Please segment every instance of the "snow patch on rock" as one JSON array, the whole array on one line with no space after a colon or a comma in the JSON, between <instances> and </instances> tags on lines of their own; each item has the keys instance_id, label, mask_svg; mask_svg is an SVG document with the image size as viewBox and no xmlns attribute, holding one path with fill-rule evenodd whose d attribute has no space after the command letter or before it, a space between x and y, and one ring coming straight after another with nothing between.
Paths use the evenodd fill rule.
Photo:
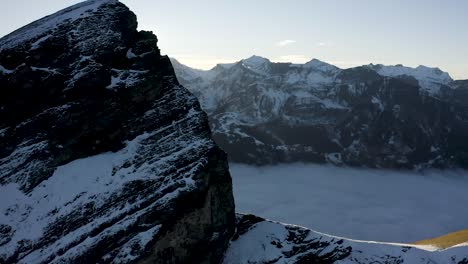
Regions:
<instances>
[{"instance_id":1,"label":"snow patch on rock","mask_svg":"<svg viewBox=\"0 0 468 264\"><path fill-rule=\"evenodd\" d=\"M49 16L45 17L26 26L11 33L0 40L0 50L9 49L35 39L38 39L33 43L31 48L35 49L41 42L46 40L49 36L41 36L45 33L55 28L59 25L66 21L70 21L70 22L90 16L104 4L113 3L117 3L117 0L90 0L74 5Z\"/></svg>"}]
</instances>

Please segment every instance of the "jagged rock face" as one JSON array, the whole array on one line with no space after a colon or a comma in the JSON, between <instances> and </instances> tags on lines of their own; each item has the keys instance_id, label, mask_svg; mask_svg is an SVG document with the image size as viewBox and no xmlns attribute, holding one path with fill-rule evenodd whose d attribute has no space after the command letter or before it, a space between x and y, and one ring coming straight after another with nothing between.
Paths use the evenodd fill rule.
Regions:
<instances>
[{"instance_id":1,"label":"jagged rock face","mask_svg":"<svg viewBox=\"0 0 468 264\"><path fill-rule=\"evenodd\" d=\"M468 263L468 250L466 246L455 247L445 250L439 251L426 247L411 245L358 241L335 237L320 233L300 227L271 222L252 215L238 215L236 233L225 255L223 264L258 264L262 263L281 264L289 264L293 263L300 264L312 263L323 264L351 264L372 263L389 264L404 263L419 264L446 263L463 264Z\"/></svg>"},{"instance_id":2,"label":"jagged rock face","mask_svg":"<svg viewBox=\"0 0 468 264\"><path fill-rule=\"evenodd\" d=\"M191 69L173 60L173 64L180 82L191 90L200 100L204 109L208 112L215 140L226 150L233 161L260 165L284 162L310 162L357 166L390 168L459 167L468 168L468 147L466 137L468 133L468 120L466 102L466 82L460 81L453 82L449 75L439 70L425 67L411 68L400 66L369 65L344 70L317 60L304 64L272 63L266 59L255 56L237 63L220 65L209 71L202 71Z\"/></svg>"},{"instance_id":3,"label":"jagged rock face","mask_svg":"<svg viewBox=\"0 0 468 264\"><path fill-rule=\"evenodd\" d=\"M234 228L234 206L226 156L212 140L206 116L195 97L178 83L169 59L161 55L157 45L157 38L150 32L138 32L136 17L127 7L115 0L91 0L74 6L37 21L0 39L0 201L0 263L218 263Z\"/></svg>"}]
</instances>

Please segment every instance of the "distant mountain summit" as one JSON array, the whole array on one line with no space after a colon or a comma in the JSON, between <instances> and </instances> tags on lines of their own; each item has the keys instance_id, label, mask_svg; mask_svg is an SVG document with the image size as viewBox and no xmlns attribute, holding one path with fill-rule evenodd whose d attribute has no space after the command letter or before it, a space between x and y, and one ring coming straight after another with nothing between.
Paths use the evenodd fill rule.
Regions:
<instances>
[{"instance_id":1,"label":"distant mountain summit","mask_svg":"<svg viewBox=\"0 0 468 264\"><path fill-rule=\"evenodd\" d=\"M183 65L172 59L176 74L180 82L191 90L200 100L204 109L208 112L215 140L230 154L230 158L235 161L256 164L272 164L282 162L311 162L358 166L392 168L457 167L468 168L468 141L466 137L468 133L468 86L466 81L453 81L449 74L438 69L421 66L414 68L402 66L366 65L348 69L341 69L333 65L314 59L304 64L276 63L258 56L253 56L235 63L219 65L208 71L196 70Z\"/></svg>"},{"instance_id":2,"label":"distant mountain summit","mask_svg":"<svg viewBox=\"0 0 468 264\"><path fill-rule=\"evenodd\" d=\"M250 57L241 61L242 65L252 70L264 71L268 71L270 69L271 61L265 58L258 56L254 55Z\"/></svg>"}]
</instances>

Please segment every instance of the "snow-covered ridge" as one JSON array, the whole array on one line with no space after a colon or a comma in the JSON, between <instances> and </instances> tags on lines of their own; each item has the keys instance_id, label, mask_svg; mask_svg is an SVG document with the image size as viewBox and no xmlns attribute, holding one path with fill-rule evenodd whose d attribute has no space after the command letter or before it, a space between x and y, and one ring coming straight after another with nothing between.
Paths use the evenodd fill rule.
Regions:
<instances>
[{"instance_id":1,"label":"snow-covered ridge","mask_svg":"<svg viewBox=\"0 0 468 264\"><path fill-rule=\"evenodd\" d=\"M423 91L431 95L438 95L441 85L447 85L453 81L449 74L437 68L433 68L421 65L415 68L399 65L394 65L370 64L364 66L377 72L379 75L387 77L398 77L406 75L413 77L418 81ZM257 73L268 77L272 75L271 68L274 63L268 59L257 55L254 55L237 63L228 64L222 65L226 70L236 65L240 65ZM308 69L315 73L319 72L328 75L336 76L342 69L331 64L313 58L312 60L304 64L290 63L291 69L302 70ZM311 85L318 84L325 84L330 83L333 79L325 80L321 74L298 75L297 73L286 73L287 77L289 83L294 83L301 80L304 80ZM208 76L212 77L216 69L220 68L222 64L219 64L211 70L202 71L193 69L187 66L183 65L186 71L192 70L201 77ZM175 65L176 69L180 66Z\"/></svg>"},{"instance_id":2,"label":"snow-covered ridge","mask_svg":"<svg viewBox=\"0 0 468 264\"><path fill-rule=\"evenodd\" d=\"M433 68L421 65L415 68L399 65L389 66L380 64L376 65L370 64L368 67L375 70L380 74L384 76L397 77L395 76L407 75L414 76L422 79L423 78L429 79L434 81L438 81L442 83L447 83L453 81L453 80L448 73L442 71L438 68Z\"/></svg>"},{"instance_id":3,"label":"snow-covered ridge","mask_svg":"<svg viewBox=\"0 0 468 264\"><path fill-rule=\"evenodd\" d=\"M388 66L379 64L377 65L370 64L368 67L374 70L378 73L383 76L393 77L404 76L404 75L414 77L418 81L420 86L427 92L432 95L436 95L439 93L441 85L448 85L453 80L447 72L443 72L438 68L433 68L421 65L415 68L403 66L403 65Z\"/></svg>"},{"instance_id":4,"label":"snow-covered ridge","mask_svg":"<svg viewBox=\"0 0 468 264\"><path fill-rule=\"evenodd\" d=\"M312 60L304 64L304 67L311 68L325 72L328 71L338 70L339 68L335 66L317 59L312 59Z\"/></svg>"},{"instance_id":5,"label":"snow-covered ridge","mask_svg":"<svg viewBox=\"0 0 468 264\"><path fill-rule=\"evenodd\" d=\"M260 66L266 63L270 63L272 62L268 59L260 56L254 55L250 57L241 61L247 66L255 68Z\"/></svg>"},{"instance_id":6,"label":"snow-covered ridge","mask_svg":"<svg viewBox=\"0 0 468 264\"><path fill-rule=\"evenodd\" d=\"M259 73L265 73L269 71L269 66L270 68L271 61L265 58L258 56L254 55L250 57L241 61L242 65L247 68L251 70L255 71Z\"/></svg>"},{"instance_id":7,"label":"snow-covered ridge","mask_svg":"<svg viewBox=\"0 0 468 264\"><path fill-rule=\"evenodd\" d=\"M219 83L228 83L239 84L244 76L248 76L249 83L264 87L265 95L273 100L285 102L288 96L300 94L307 97L317 98L308 92L309 89L319 89L334 82L335 78L341 69L327 63L314 59L305 64L275 63L264 57L254 55L248 58L232 64L219 64L211 70L202 70L194 69L182 64L175 59L172 59L173 65L180 82L196 94L206 110L212 109L224 98L230 96L232 87L227 89L218 86ZM279 86L278 91L274 91L267 86ZM294 90L289 88L290 84L294 86ZM283 95L278 97L278 93Z\"/></svg>"},{"instance_id":8,"label":"snow-covered ridge","mask_svg":"<svg viewBox=\"0 0 468 264\"><path fill-rule=\"evenodd\" d=\"M305 263L332 263L343 264L380 263L384 264L403 263L419 264L438 263L466 263L468 259L468 247L457 246L446 250L437 250L431 247L417 246L405 244L394 244L352 240L332 236L300 227L269 221L250 215L238 215L238 232L225 255L224 264L247 264L274 263L278 264Z\"/></svg>"},{"instance_id":9,"label":"snow-covered ridge","mask_svg":"<svg viewBox=\"0 0 468 264\"><path fill-rule=\"evenodd\" d=\"M180 74L184 74L184 78L194 81L197 79L201 78L204 80L209 80L215 77L215 70L203 70L199 69L191 68L181 63L177 60L174 58L170 58L171 62L173 66Z\"/></svg>"},{"instance_id":10,"label":"snow-covered ridge","mask_svg":"<svg viewBox=\"0 0 468 264\"><path fill-rule=\"evenodd\" d=\"M102 5L107 4L117 3L119 0L89 0L69 7L58 12L31 23L11 33L0 39L0 50L7 49L21 45L26 42L33 40L37 41L32 46L34 49L39 42L44 40L49 37L44 35L44 33L53 29L65 21L73 22L73 21L84 18L91 15L99 9Z\"/></svg>"},{"instance_id":11,"label":"snow-covered ridge","mask_svg":"<svg viewBox=\"0 0 468 264\"><path fill-rule=\"evenodd\" d=\"M207 109L213 109L213 98L219 98L216 100L219 104L221 97L229 96L230 92L225 89L218 87L220 83L233 83L247 82L251 84L266 86L266 90L272 90L272 87L279 87L282 91L289 95L289 90L295 90L294 95L299 91L303 94L329 90L333 86L338 86L342 83L338 77L341 72L348 71L339 68L331 64L315 59L303 64L281 63L275 63L264 57L254 55L235 63L223 65L219 64L211 70L202 70L194 69L180 63L176 59L172 59L176 73L180 82L196 93L206 110ZM439 68L432 68L424 66L419 66L415 68L408 67L401 65L390 66L369 64L371 65L364 65L363 68L369 69L384 77L398 78L404 76L409 76L414 78L418 81L421 93L428 94L432 96L438 97L443 86L449 86L453 81L449 74L440 70ZM249 76L248 80L242 79L243 76ZM350 87L358 92L355 87ZM352 69L358 69L362 67L357 67Z\"/></svg>"}]
</instances>

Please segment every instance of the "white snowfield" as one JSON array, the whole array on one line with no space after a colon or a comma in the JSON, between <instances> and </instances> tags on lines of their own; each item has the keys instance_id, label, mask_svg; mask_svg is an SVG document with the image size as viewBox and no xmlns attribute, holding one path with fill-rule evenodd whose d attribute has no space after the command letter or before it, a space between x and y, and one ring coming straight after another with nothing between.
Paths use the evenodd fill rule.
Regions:
<instances>
[{"instance_id":1,"label":"white snowfield","mask_svg":"<svg viewBox=\"0 0 468 264\"><path fill-rule=\"evenodd\" d=\"M468 184L468 171L441 171L433 170L422 173L348 168L339 168L331 166L298 164L258 167L236 164L231 164L230 169L233 181L237 212L251 213L266 218L286 223L295 224L337 236L361 240L410 243L440 236L453 232L468 229L468 213L466 209Z\"/></svg>"},{"instance_id":2,"label":"white snowfield","mask_svg":"<svg viewBox=\"0 0 468 264\"><path fill-rule=\"evenodd\" d=\"M273 263L278 264L301 263L325 263L348 264L356 263L365 264L373 263L386 264L404 263L415 264L435 264L466 263L468 259L468 247L458 246L444 250L437 250L430 247L416 246L404 244L395 244L353 240L336 237L303 228L270 221L262 221L251 226L248 231L232 241L225 255L224 264L248 264Z\"/></svg>"}]
</instances>

